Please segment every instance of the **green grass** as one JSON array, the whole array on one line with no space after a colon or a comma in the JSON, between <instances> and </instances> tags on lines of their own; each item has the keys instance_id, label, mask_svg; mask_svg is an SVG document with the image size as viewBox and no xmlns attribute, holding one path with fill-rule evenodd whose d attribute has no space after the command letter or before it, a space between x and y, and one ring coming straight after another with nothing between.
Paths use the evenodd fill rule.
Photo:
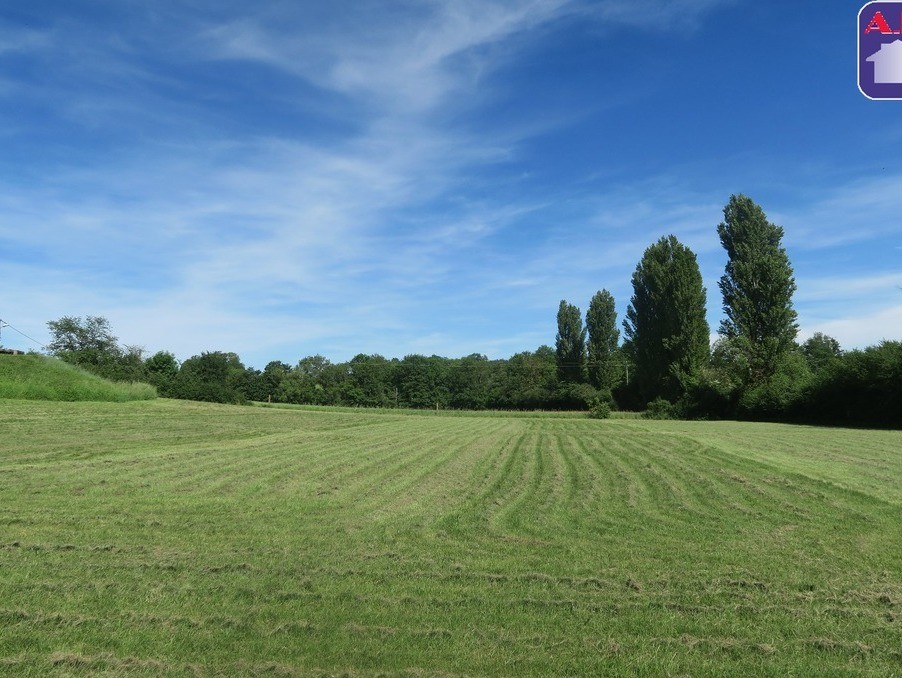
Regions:
<instances>
[{"instance_id":1,"label":"green grass","mask_svg":"<svg viewBox=\"0 0 902 678\"><path fill-rule=\"evenodd\" d=\"M153 399L157 394L153 386L141 383L115 383L104 379L57 359L38 355L0 355L0 398L63 401L96 401L119 402Z\"/></svg>"},{"instance_id":2,"label":"green grass","mask_svg":"<svg viewBox=\"0 0 902 678\"><path fill-rule=\"evenodd\" d=\"M276 403L253 401L249 404L259 407L287 409L314 412L385 414L417 416L461 417L544 418L557 418L561 419L584 418L588 415L585 411L512 410L468 410L446 409L423 409L333 406ZM613 411L610 417L620 419L641 418L642 412Z\"/></svg>"},{"instance_id":3,"label":"green grass","mask_svg":"<svg viewBox=\"0 0 902 678\"><path fill-rule=\"evenodd\" d=\"M5 401L0 410L0 674L255 675L901 675L902 664L902 432L825 429L762 424L501 416L419 417L390 413L235 407L161 400L115 404Z\"/></svg>"}]
</instances>

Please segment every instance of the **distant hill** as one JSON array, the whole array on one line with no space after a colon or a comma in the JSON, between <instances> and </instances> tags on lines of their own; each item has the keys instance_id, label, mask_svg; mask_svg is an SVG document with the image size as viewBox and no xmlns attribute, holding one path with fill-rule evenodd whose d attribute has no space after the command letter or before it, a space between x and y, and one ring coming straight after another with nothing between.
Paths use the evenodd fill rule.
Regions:
<instances>
[{"instance_id":1,"label":"distant hill","mask_svg":"<svg viewBox=\"0 0 902 678\"><path fill-rule=\"evenodd\" d=\"M0 398L65 401L109 401L118 402L153 399L157 396L155 387L143 383L119 383L106 380L55 358L38 355L10 355L0 354Z\"/></svg>"}]
</instances>

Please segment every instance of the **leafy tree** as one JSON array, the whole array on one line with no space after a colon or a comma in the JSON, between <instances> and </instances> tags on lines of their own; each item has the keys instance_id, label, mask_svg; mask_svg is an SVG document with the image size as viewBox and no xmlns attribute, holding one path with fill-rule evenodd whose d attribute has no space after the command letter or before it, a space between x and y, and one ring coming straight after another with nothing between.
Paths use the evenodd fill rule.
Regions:
<instances>
[{"instance_id":1,"label":"leafy tree","mask_svg":"<svg viewBox=\"0 0 902 678\"><path fill-rule=\"evenodd\" d=\"M229 386L240 394L241 398L236 402L251 401L261 401L266 400L269 394L265 388L262 378L262 372L252 367L244 367L243 364L241 369L230 370L228 381ZM237 355L233 354L237 360L237 364L242 364Z\"/></svg>"},{"instance_id":2,"label":"leafy tree","mask_svg":"<svg viewBox=\"0 0 902 678\"><path fill-rule=\"evenodd\" d=\"M451 395L450 405L455 408L480 410L488 408L498 400L499 378L498 362L490 361L486 356L479 354L472 354L458 360L453 361L450 367L449 384Z\"/></svg>"},{"instance_id":3,"label":"leafy tree","mask_svg":"<svg viewBox=\"0 0 902 678\"><path fill-rule=\"evenodd\" d=\"M345 382L349 377L347 364L338 364L328 363L322 367L316 379L317 385L322 389L321 398L321 403L325 405L339 405L346 404L342 399L343 388Z\"/></svg>"},{"instance_id":4,"label":"leafy tree","mask_svg":"<svg viewBox=\"0 0 902 678\"><path fill-rule=\"evenodd\" d=\"M628 347L637 370L636 381L641 396L646 403L660 396L674 402L684 394L707 361L709 353L709 327L706 319L705 292L695 254L671 235L661 239L646 250L632 277L634 292L623 324Z\"/></svg>"},{"instance_id":5,"label":"leafy tree","mask_svg":"<svg viewBox=\"0 0 902 678\"><path fill-rule=\"evenodd\" d=\"M259 384L260 400L271 398L276 396L283 380L291 371L291 366L281 361L276 360L268 362L258 380Z\"/></svg>"},{"instance_id":6,"label":"leafy tree","mask_svg":"<svg viewBox=\"0 0 902 678\"><path fill-rule=\"evenodd\" d=\"M817 332L802 344L801 349L802 353L807 361L809 366L813 372L818 372L834 361L838 359L842 356L842 352L839 342L834 338L820 332Z\"/></svg>"},{"instance_id":7,"label":"leafy tree","mask_svg":"<svg viewBox=\"0 0 902 678\"><path fill-rule=\"evenodd\" d=\"M601 393L588 383L564 382L559 382L558 387L551 398L543 405L543 409L551 409L569 411L581 411L588 410L596 400L603 400L610 404L611 397L609 392Z\"/></svg>"},{"instance_id":8,"label":"leafy tree","mask_svg":"<svg viewBox=\"0 0 902 678\"><path fill-rule=\"evenodd\" d=\"M80 317L65 316L57 320L47 322L52 338L47 347L52 354L68 362L88 368L98 368L118 358L121 354L117 337L113 336L110 324L106 318L98 316L87 316L84 320Z\"/></svg>"},{"instance_id":9,"label":"leafy tree","mask_svg":"<svg viewBox=\"0 0 902 678\"><path fill-rule=\"evenodd\" d=\"M841 422L896 427L902 427L902 341L885 341L878 345L846 352L841 357L833 359L815 375L814 382L806 398L804 415L808 419L834 424Z\"/></svg>"},{"instance_id":10,"label":"leafy tree","mask_svg":"<svg viewBox=\"0 0 902 678\"><path fill-rule=\"evenodd\" d=\"M782 421L791 418L801 406L804 395L810 384L812 376L811 371L805 358L799 350L787 350L777 355L775 368L768 379L755 383L748 384L738 392L737 415L742 418L772 421Z\"/></svg>"},{"instance_id":11,"label":"leafy tree","mask_svg":"<svg viewBox=\"0 0 902 678\"><path fill-rule=\"evenodd\" d=\"M321 355L317 354L303 358L299 361L295 369L311 377L315 380L320 379L332 364L328 359Z\"/></svg>"},{"instance_id":12,"label":"leafy tree","mask_svg":"<svg viewBox=\"0 0 902 678\"><path fill-rule=\"evenodd\" d=\"M615 387L620 371L617 359L619 332L616 325L615 299L607 290L600 290L591 299L586 316L586 327L588 335L588 373L590 383L600 390L610 392Z\"/></svg>"},{"instance_id":13,"label":"leafy tree","mask_svg":"<svg viewBox=\"0 0 902 678\"><path fill-rule=\"evenodd\" d=\"M583 381L585 369L586 351L586 331L583 326L581 312L579 308L562 300L557 314L556 361L560 380L565 382L578 383Z\"/></svg>"},{"instance_id":14,"label":"leafy tree","mask_svg":"<svg viewBox=\"0 0 902 678\"><path fill-rule=\"evenodd\" d=\"M117 350L115 354L110 355L108 362L99 370L103 377L116 381L125 381L134 382L147 381L148 377L145 367L145 351L144 347L127 345L123 348Z\"/></svg>"},{"instance_id":15,"label":"leafy tree","mask_svg":"<svg viewBox=\"0 0 902 678\"><path fill-rule=\"evenodd\" d=\"M506 362L504 380L500 388L500 404L504 407L519 409L541 409L549 407L549 403L553 402L558 388L558 381L555 350L543 345L534 352L526 351L514 355Z\"/></svg>"},{"instance_id":16,"label":"leafy tree","mask_svg":"<svg viewBox=\"0 0 902 678\"><path fill-rule=\"evenodd\" d=\"M292 369L280 382L278 389L274 395L274 399L279 402L298 404L310 404L319 405L325 403L325 393L322 385L311 375L299 369Z\"/></svg>"},{"instance_id":17,"label":"leafy tree","mask_svg":"<svg viewBox=\"0 0 902 678\"><path fill-rule=\"evenodd\" d=\"M793 348L798 328L796 321L797 315L792 306L792 296L796 289L793 273L786 250L780 245L784 230L768 221L762 208L744 195L733 195L724 209L724 220L717 228L720 240L728 255L728 263L719 284L723 297L723 307L726 317L721 323L720 332L723 336L736 340L735 345L747 355L750 368L750 384L756 384L768 379L775 373L781 355Z\"/></svg>"},{"instance_id":18,"label":"leafy tree","mask_svg":"<svg viewBox=\"0 0 902 678\"><path fill-rule=\"evenodd\" d=\"M105 378L117 381L146 381L148 377L144 368L144 349L137 346L119 347L117 338L113 335L109 321L105 317L95 316L79 317L65 316L57 320L47 322L52 338L47 347L51 354Z\"/></svg>"},{"instance_id":19,"label":"leafy tree","mask_svg":"<svg viewBox=\"0 0 902 678\"><path fill-rule=\"evenodd\" d=\"M749 380L750 367L747 354L738 345L736 340L721 336L715 342L712 349L710 365L715 377L724 387L727 392L739 391Z\"/></svg>"},{"instance_id":20,"label":"leafy tree","mask_svg":"<svg viewBox=\"0 0 902 678\"><path fill-rule=\"evenodd\" d=\"M173 385L179 370L179 364L172 352L160 351L145 360L144 365L144 369L148 381L157 388L159 395L165 397L173 397Z\"/></svg>"},{"instance_id":21,"label":"leafy tree","mask_svg":"<svg viewBox=\"0 0 902 678\"><path fill-rule=\"evenodd\" d=\"M426 409L439 407L446 408L450 402L450 392L447 385L448 361L438 356L408 355L399 364L397 368L397 381L400 403L404 406L414 408Z\"/></svg>"},{"instance_id":22,"label":"leafy tree","mask_svg":"<svg viewBox=\"0 0 902 678\"><path fill-rule=\"evenodd\" d=\"M240 404L248 399L242 389L245 377L245 368L236 353L216 352L203 352L200 356L194 356L183 362L173 385L173 392L176 398L203 401Z\"/></svg>"},{"instance_id":23,"label":"leafy tree","mask_svg":"<svg viewBox=\"0 0 902 678\"><path fill-rule=\"evenodd\" d=\"M341 387L348 375L346 366L333 364L323 356L319 354L302 358L297 365L283 380L275 397L280 402L304 404L333 405L341 403Z\"/></svg>"},{"instance_id":24,"label":"leafy tree","mask_svg":"<svg viewBox=\"0 0 902 678\"><path fill-rule=\"evenodd\" d=\"M606 419L610 417L611 413L611 406L606 400L594 399L591 404L589 414L590 418L599 419Z\"/></svg>"},{"instance_id":25,"label":"leafy tree","mask_svg":"<svg viewBox=\"0 0 902 678\"><path fill-rule=\"evenodd\" d=\"M346 365L347 377L342 384L341 390L343 403L350 405L372 407L386 407L394 404L394 387L392 377L392 363L380 355L372 355L358 354Z\"/></svg>"}]
</instances>

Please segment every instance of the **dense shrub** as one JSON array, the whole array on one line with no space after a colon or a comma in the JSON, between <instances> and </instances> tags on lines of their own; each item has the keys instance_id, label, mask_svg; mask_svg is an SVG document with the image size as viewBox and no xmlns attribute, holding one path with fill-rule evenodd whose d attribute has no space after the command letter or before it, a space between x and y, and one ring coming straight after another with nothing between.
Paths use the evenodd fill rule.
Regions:
<instances>
[{"instance_id":1,"label":"dense shrub","mask_svg":"<svg viewBox=\"0 0 902 678\"><path fill-rule=\"evenodd\" d=\"M737 413L740 418L773 421L791 419L797 411L811 380L812 375L804 356L796 350L785 354L778 359L774 374L762 383L746 388L740 395L737 406Z\"/></svg>"},{"instance_id":2,"label":"dense shrub","mask_svg":"<svg viewBox=\"0 0 902 678\"><path fill-rule=\"evenodd\" d=\"M183 363L172 385L173 397L183 399L234 404L243 404L248 400L239 387L243 381L245 369L235 353L206 352L198 356L194 356Z\"/></svg>"},{"instance_id":3,"label":"dense shrub","mask_svg":"<svg viewBox=\"0 0 902 678\"><path fill-rule=\"evenodd\" d=\"M596 399L592 404L590 409L589 416L595 419L606 419L610 417L612 409L610 404L607 400L601 399Z\"/></svg>"},{"instance_id":4,"label":"dense shrub","mask_svg":"<svg viewBox=\"0 0 902 678\"><path fill-rule=\"evenodd\" d=\"M677 409L674 404L660 397L649 402L643 415L643 418L663 420L676 418L677 413Z\"/></svg>"},{"instance_id":5,"label":"dense shrub","mask_svg":"<svg viewBox=\"0 0 902 678\"><path fill-rule=\"evenodd\" d=\"M902 427L902 342L890 341L862 350L851 351L832 361L815 376L797 409L797 414L805 419L826 423L846 423Z\"/></svg>"}]
</instances>

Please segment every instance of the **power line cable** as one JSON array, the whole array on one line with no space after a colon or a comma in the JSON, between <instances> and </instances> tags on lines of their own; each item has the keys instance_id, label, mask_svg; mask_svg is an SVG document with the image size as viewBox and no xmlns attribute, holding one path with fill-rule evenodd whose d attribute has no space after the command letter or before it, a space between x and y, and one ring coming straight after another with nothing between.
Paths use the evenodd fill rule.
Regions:
<instances>
[{"instance_id":1,"label":"power line cable","mask_svg":"<svg viewBox=\"0 0 902 678\"><path fill-rule=\"evenodd\" d=\"M9 328L16 332L27 339L31 341L42 349L46 350L47 347L37 340L21 331L4 320L0 319L0 329L5 328Z\"/></svg>"}]
</instances>

